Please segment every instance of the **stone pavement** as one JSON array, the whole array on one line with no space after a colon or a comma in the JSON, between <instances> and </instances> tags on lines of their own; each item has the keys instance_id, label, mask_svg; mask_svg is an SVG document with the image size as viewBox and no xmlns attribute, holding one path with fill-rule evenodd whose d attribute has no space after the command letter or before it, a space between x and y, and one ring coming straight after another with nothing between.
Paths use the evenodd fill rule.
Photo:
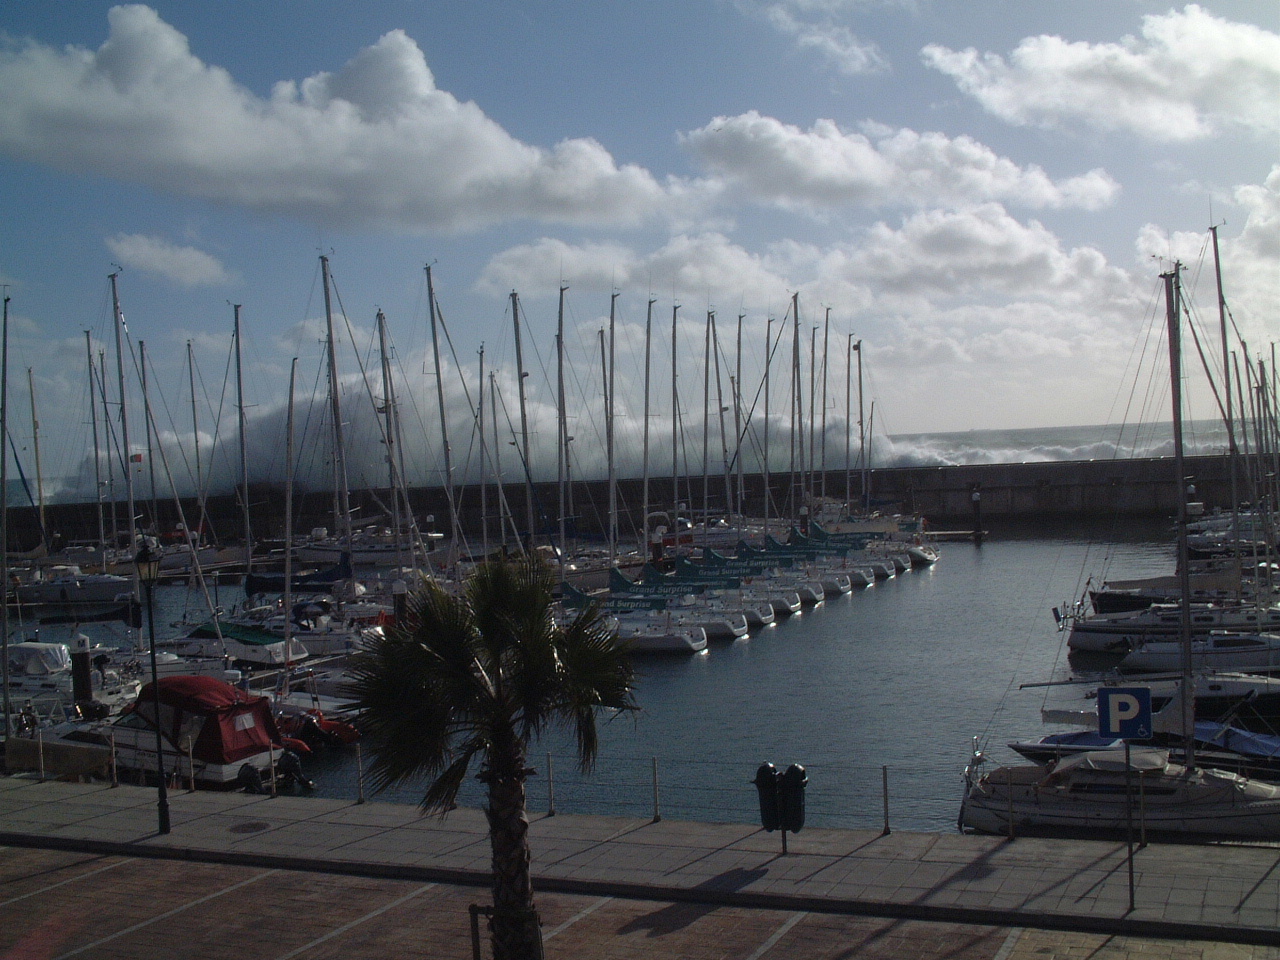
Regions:
<instances>
[{"instance_id":1,"label":"stone pavement","mask_svg":"<svg viewBox=\"0 0 1280 960\"><path fill-rule=\"evenodd\" d=\"M1263 845L1151 845L1136 853L1134 911L1128 911L1128 875L1124 843L928 834L812 829L791 837L785 858L778 837L747 825L562 815L532 819L535 882L544 923L561 957L701 957L945 956L1016 960L1023 957L1280 957L1280 849ZM270 936L279 950L252 949L254 956L388 956L422 952L423 937L448 926L452 940L427 956L470 956L464 904L487 901L489 848L483 813L461 808L442 820L403 805L175 791L171 795L173 833L155 835L155 790L0 777L0 869L0 956L233 956L212 946L225 923L248 939ZM183 950L121 951L121 923L131 943L150 935L183 941ZM198 952L186 941L194 921L213 925ZM415 939L404 931L405 916L436 918ZM126 903L145 914L89 922L90 914L120 910ZM54 905L85 895L93 908L60 914ZM129 882L148 892L145 896L103 893ZM86 924L78 939L66 940L69 916ZM58 944L31 952L31 936L52 936ZM46 913L14 927L12 911L25 918L37 906ZM259 891L291 888L285 897ZM59 893L36 896L42 884Z\"/></svg>"}]
</instances>

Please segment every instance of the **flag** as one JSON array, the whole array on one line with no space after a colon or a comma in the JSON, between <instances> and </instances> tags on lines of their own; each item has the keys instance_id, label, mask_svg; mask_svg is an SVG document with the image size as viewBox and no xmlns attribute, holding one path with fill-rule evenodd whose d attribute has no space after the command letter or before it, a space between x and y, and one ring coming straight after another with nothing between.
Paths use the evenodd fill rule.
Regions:
<instances>
[{"instance_id":1,"label":"flag","mask_svg":"<svg viewBox=\"0 0 1280 960\"><path fill-rule=\"evenodd\" d=\"M139 453L135 453L130 456L130 461L134 463L143 463L143 454Z\"/></svg>"}]
</instances>

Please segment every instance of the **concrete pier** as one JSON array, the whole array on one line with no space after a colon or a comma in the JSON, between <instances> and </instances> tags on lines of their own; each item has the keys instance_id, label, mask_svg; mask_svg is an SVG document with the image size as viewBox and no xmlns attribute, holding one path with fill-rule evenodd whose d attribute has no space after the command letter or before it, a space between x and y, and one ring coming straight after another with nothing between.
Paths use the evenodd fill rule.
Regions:
<instances>
[{"instance_id":1,"label":"concrete pier","mask_svg":"<svg viewBox=\"0 0 1280 960\"><path fill-rule=\"evenodd\" d=\"M779 837L745 825L534 813L530 815L533 869L546 932L556 932L561 944L548 954L563 957L795 957L882 956L1005 958L1044 956L1170 957L1280 957L1280 847L1262 844L1150 845L1136 853L1134 910L1130 911L1125 843L820 829L794 834L783 857ZM401 919L410 900L415 914L439 906L435 924L450 924L450 947L424 955L469 957L465 903L488 901L490 847L483 812L460 808L445 818L423 818L414 807L384 803L181 792L172 796L173 833L155 833L155 790L136 787L44 782L13 777L0 779L0 954L33 957L32 936L40 941L39 956L244 956L241 937L274 936L273 948L252 950L262 957L423 955L424 945L388 947L370 953L333 942L363 924L366 937ZM86 925L81 919L51 920L81 875L93 877L92 904L112 903L125 915ZM125 949L130 935L161 922L169 949ZM206 933L194 933L179 913L215 912ZM107 896L113 877L128 882L127 896ZM874 944L891 935L897 952L876 952ZM364 914L350 915L353 903L372 903ZM1210 944L1236 944L1228 953L1209 949ZM286 911L274 889L287 889ZM47 851L44 861L21 851ZM164 864L182 861L178 874Z\"/></svg>"}]
</instances>

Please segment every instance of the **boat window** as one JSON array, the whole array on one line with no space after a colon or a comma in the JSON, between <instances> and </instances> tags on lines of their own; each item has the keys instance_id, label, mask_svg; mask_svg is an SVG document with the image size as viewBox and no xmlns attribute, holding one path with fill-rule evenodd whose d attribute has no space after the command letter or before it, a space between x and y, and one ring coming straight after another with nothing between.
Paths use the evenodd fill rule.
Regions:
<instances>
[{"instance_id":1,"label":"boat window","mask_svg":"<svg viewBox=\"0 0 1280 960\"><path fill-rule=\"evenodd\" d=\"M142 717L135 713L130 713L125 715L116 721L115 725L128 728L148 728L148 725Z\"/></svg>"}]
</instances>

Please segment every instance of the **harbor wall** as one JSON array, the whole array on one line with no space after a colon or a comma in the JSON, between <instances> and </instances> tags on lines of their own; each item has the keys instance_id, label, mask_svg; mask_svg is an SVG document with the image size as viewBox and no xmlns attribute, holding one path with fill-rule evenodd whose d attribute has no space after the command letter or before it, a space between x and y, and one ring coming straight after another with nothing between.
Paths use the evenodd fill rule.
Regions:
<instances>
[{"instance_id":1,"label":"harbor wall","mask_svg":"<svg viewBox=\"0 0 1280 960\"><path fill-rule=\"evenodd\" d=\"M978 494L982 524L989 529L1002 523L1095 519L1171 517L1176 513L1178 491L1172 458L881 468L868 472L870 502L879 511L922 513L934 528L971 529L975 523L974 494ZM566 515L570 535L602 536L608 509L608 492L604 481L574 481ZM1186 458L1186 476L1207 511L1228 508L1231 498L1229 459L1224 456ZM97 541L97 509L95 504L53 504L46 508L46 527L63 541ZM283 488L256 484L250 487L250 513L256 540L283 537ZM474 540L482 536L482 517L488 513L490 537L498 538L499 497L493 484L484 492L488 510L482 511L480 486L471 484L458 491L459 514L466 533ZM673 486L670 478L650 479L651 510L666 510L674 503L686 504L685 516L701 517L704 482L699 478ZM305 534L315 527L332 527L332 493L295 490L295 533ZM238 541L244 524L238 496L211 497L206 506L208 525L221 543ZM442 487L410 490L411 507L424 529L448 532L449 507ZM619 536L633 537L641 522L642 481L631 477L618 482ZM554 483L534 484L534 514L540 540L557 533L559 494ZM36 509L10 507L8 549L25 551L41 541ZM772 515L796 516L802 479L784 474L771 475ZM356 522L387 524L387 491L352 491L351 500ZM147 524L154 510L157 530L173 532L180 519L173 501L138 500L138 512ZM526 530L527 501L524 485L507 484L503 490L506 507L520 531ZM759 474L745 477L746 512L756 517L764 515L764 480ZM723 475L709 479L707 490L711 516L723 515L727 493ZM847 487L844 472L826 474L826 495L843 501ZM182 502L186 522L194 527L201 513L195 501ZM861 494L861 477L857 473L847 480L855 501ZM127 511L122 503L116 506L121 528ZM1249 499L1246 485L1241 483L1241 498Z\"/></svg>"}]
</instances>

